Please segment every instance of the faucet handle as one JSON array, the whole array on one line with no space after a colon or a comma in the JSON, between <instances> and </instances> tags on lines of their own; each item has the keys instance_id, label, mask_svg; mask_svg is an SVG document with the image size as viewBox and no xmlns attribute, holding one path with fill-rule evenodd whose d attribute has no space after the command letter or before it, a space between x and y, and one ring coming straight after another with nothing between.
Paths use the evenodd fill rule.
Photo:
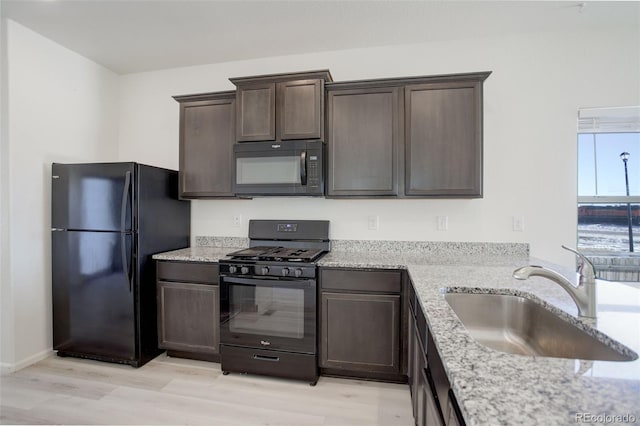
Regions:
<instances>
[{"instance_id":1,"label":"faucet handle","mask_svg":"<svg viewBox=\"0 0 640 426\"><path fill-rule=\"evenodd\" d=\"M577 271L582 275L583 275L590 279L595 279L595 268L591 261L584 255L575 249L568 247L564 245L561 245L562 248L571 252L578 256L582 262Z\"/></svg>"}]
</instances>

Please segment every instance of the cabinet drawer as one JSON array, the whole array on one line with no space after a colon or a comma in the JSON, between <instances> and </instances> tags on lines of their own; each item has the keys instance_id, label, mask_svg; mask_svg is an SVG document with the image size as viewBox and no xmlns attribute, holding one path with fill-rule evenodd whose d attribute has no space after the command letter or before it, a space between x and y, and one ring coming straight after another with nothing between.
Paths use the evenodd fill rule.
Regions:
<instances>
[{"instance_id":1,"label":"cabinet drawer","mask_svg":"<svg viewBox=\"0 0 640 426\"><path fill-rule=\"evenodd\" d=\"M357 291L388 293L401 293L401 271L361 271L349 270L327 269L320 269L320 282L322 290L334 290Z\"/></svg>"},{"instance_id":2,"label":"cabinet drawer","mask_svg":"<svg viewBox=\"0 0 640 426\"><path fill-rule=\"evenodd\" d=\"M157 264L157 280L189 282L197 282L217 284L219 279L218 277L219 269L217 263L185 262L159 261Z\"/></svg>"}]
</instances>

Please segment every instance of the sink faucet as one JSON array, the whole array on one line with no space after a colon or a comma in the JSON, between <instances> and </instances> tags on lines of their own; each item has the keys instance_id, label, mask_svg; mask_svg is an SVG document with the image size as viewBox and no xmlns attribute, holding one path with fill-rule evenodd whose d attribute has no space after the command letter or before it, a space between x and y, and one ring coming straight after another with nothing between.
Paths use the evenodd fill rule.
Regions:
<instances>
[{"instance_id":1,"label":"sink faucet","mask_svg":"<svg viewBox=\"0 0 640 426\"><path fill-rule=\"evenodd\" d=\"M578 309L579 317L596 318L596 294L595 269L592 263L581 253L571 248L562 245L563 248L576 254L581 259L577 269L579 276L579 283L577 287L572 284L567 278L555 271L541 266L532 265L519 268L513 272L513 277L520 280L524 280L532 276L541 276L550 279L558 284L567 291L576 304Z\"/></svg>"}]
</instances>

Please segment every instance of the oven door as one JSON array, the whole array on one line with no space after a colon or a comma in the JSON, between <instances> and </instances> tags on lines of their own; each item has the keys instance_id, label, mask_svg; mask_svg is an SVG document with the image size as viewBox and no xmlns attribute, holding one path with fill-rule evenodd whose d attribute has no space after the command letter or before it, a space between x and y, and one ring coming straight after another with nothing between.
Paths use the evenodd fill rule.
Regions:
<instances>
[{"instance_id":1,"label":"oven door","mask_svg":"<svg viewBox=\"0 0 640 426\"><path fill-rule=\"evenodd\" d=\"M220 310L221 314L220 329L221 344L313 354L316 352L316 280L295 280L260 278L245 278L220 276Z\"/></svg>"},{"instance_id":2,"label":"oven door","mask_svg":"<svg viewBox=\"0 0 640 426\"><path fill-rule=\"evenodd\" d=\"M323 195L324 191L323 176L323 143L318 141L288 141L275 143L258 142L254 143L239 143L234 145L234 160L235 164L234 193L240 195Z\"/></svg>"}]
</instances>

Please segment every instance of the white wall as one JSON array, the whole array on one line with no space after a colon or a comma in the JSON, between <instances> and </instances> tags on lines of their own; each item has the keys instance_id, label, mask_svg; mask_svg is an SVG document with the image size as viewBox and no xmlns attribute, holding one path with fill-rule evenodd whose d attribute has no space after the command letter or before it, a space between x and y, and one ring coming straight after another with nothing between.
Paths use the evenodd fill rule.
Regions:
<instances>
[{"instance_id":1,"label":"white wall","mask_svg":"<svg viewBox=\"0 0 640 426\"><path fill-rule=\"evenodd\" d=\"M4 371L19 368L49 354L52 346L50 242L50 171L52 162L116 161L117 157L117 75L110 71L10 20L4 20L6 51L6 81L8 93L3 92L7 107L3 112L3 122L9 126L2 135L2 184L3 205L7 207L6 218L2 223L2 253L8 262L2 264L2 347L0 363Z\"/></svg>"},{"instance_id":2,"label":"white wall","mask_svg":"<svg viewBox=\"0 0 640 426\"><path fill-rule=\"evenodd\" d=\"M573 263L573 258L560 249L561 244L576 245L576 120L578 107L640 104L640 29L630 29L609 29L589 32L539 33L506 37L430 43L260 59L127 75L121 78L120 138L119 159L142 161L173 168L178 168L178 104L170 97L174 95L233 89L228 77L329 68L336 81L492 70L484 86L484 198L477 200L346 200L274 198L239 201L210 200L193 202L192 235L247 236L247 218L314 218L331 220L331 237L335 239L371 239L530 242L532 255L565 264ZM371 214L380 215L380 228L376 232L367 230L367 216ZM525 232L512 232L512 216L525 216ZM437 215L449 215L449 231L436 231ZM232 217L238 214L243 216L243 227L232 228Z\"/></svg>"}]
</instances>

